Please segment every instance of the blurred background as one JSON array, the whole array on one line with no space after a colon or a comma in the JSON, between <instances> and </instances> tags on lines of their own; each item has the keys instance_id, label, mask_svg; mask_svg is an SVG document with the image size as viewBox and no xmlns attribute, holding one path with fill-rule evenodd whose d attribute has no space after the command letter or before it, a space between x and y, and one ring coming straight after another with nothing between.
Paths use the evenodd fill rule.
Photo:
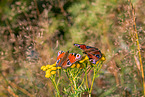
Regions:
<instances>
[{"instance_id":1,"label":"blurred background","mask_svg":"<svg viewBox=\"0 0 145 97\"><path fill-rule=\"evenodd\" d=\"M101 52L105 54L106 60L103 65L100 75L95 81L93 88L92 94L95 97L102 96L100 97L107 96L123 97L139 96L143 96L143 83L141 73L140 63L138 53L136 40L135 35L135 29L136 27L139 40L140 49L141 53L142 63L145 64L145 10L145 0L132 0L133 8L135 9L135 13L134 13L130 2L126 0L0 0L0 96L4 97L13 96L21 96L23 97L28 96L32 96L50 97L54 96L54 88L50 80L44 77L45 76L44 72L40 70L42 65L52 64L56 61L57 53L60 50L73 52L82 54L81 50L73 46L73 43L84 44L95 47L101 50ZM63 86L67 86L67 82L61 84L60 89L62 93L60 93L66 97L67 95L63 94ZM134 24L133 18L136 18L136 24Z\"/></svg>"}]
</instances>

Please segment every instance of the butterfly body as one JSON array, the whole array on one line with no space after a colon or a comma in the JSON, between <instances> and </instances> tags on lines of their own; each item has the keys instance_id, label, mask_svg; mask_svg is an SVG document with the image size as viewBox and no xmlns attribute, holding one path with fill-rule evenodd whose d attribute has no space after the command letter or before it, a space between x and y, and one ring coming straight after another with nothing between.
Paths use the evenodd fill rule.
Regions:
<instances>
[{"instance_id":1,"label":"butterfly body","mask_svg":"<svg viewBox=\"0 0 145 97\"><path fill-rule=\"evenodd\" d=\"M65 52L63 51L59 51L58 53L56 65L57 66L64 68L70 67L71 65L82 58L80 54L73 53L69 53L69 51Z\"/></svg>"},{"instance_id":2,"label":"butterfly body","mask_svg":"<svg viewBox=\"0 0 145 97\"><path fill-rule=\"evenodd\" d=\"M87 56L88 56L90 61L94 64L96 64L96 63L102 56L102 55L101 51L97 48L89 46L87 46L84 44L74 44L75 46L83 50L83 53L87 54Z\"/></svg>"}]
</instances>

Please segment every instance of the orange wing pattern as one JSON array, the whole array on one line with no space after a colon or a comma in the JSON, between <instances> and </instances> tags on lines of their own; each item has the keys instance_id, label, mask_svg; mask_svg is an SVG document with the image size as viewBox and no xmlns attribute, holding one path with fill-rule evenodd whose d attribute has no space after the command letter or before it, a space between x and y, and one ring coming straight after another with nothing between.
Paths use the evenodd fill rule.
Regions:
<instances>
[{"instance_id":1,"label":"orange wing pattern","mask_svg":"<svg viewBox=\"0 0 145 97\"><path fill-rule=\"evenodd\" d=\"M82 58L80 54L73 53L69 53L69 50L68 52L60 51L59 50L58 55L56 65L57 66L64 68L70 67L71 65Z\"/></svg>"}]
</instances>

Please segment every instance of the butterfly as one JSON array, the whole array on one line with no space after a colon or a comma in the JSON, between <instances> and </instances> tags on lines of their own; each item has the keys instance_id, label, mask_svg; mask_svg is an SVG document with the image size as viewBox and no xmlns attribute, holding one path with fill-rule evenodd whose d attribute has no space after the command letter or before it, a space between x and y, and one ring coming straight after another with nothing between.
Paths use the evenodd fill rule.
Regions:
<instances>
[{"instance_id":1,"label":"butterfly","mask_svg":"<svg viewBox=\"0 0 145 97\"><path fill-rule=\"evenodd\" d=\"M90 60L93 64L97 64L96 63L102 56L102 55L101 51L97 48L89 46L87 46L84 44L74 44L75 46L83 50L83 53L87 54L88 58L89 56L89 62Z\"/></svg>"},{"instance_id":2,"label":"butterfly","mask_svg":"<svg viewBox=\"0 0 145 97\"><path fill-rule=\"evenodd\" d=\"M58 67L66 68L71 66L71 65L77 61L81 60L82 56L79 54L73 53L69 53L69 51L65 52L63 51L59 51L58 53L56 65Z\"/></svg>"}]
</instances>

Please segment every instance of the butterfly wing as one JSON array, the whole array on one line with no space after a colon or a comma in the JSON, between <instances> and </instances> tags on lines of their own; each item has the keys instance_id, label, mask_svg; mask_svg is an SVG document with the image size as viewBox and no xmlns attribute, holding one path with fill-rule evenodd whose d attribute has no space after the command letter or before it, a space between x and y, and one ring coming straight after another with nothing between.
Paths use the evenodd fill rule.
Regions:
<instances>
[{"instance_id":1,"label":"butterfly wing","mask_svg":"<svg viewBox=\"0 0 145 97\"><path fill-rule=\"evenodd\" d=\"M83 53L87 54L87 56L88 56L90 61L94 64L96 64L96 63L102 56L101 51L97 48L89 46L87 46L84 44L74 44L75 46L83 50Z\"/></svg>"},{"instance_id":2,"label":"butterfly wing","mask_svg":"<svg viewBox=\"0 0 145 97\"><path fill-rule=\"evenodd\" d=\"M62 67L65 68L69 67L74 63L77 61L81 60L81 58L82 58L80 54L72 53L70 53L68 57L68 60L64 63L66 64L62 64Z\"/></svg>"},{"instance_id":3,"label":"butterfly wing","mask_svg":"<svg viewBox=\"0 0 145 97\"><path fill-rule=\"evenodd\" d=\"M99 49L94 47L88 46L87 46L84 44L74 44L75 46L83 50L85 51L83 52L88 52L97 50Z\"/></svg>"},{"instance_id":4,"label":"butterfly wing","mask_svg":"<svg viewBox=\"0 0 145 97\"><path fill-rule=\"evenodd\" d=\"M101 52L97 51L95 54L89 53L90 52L86 53L89 58L89 62L90 60L93 64L97 64L95 63L100 59L102 55Z\"/></svg>"},{"instance_id":5,"label":"butterfly wing","mask_svg":"<svg viewBox=\"0 0 145 97\"><path fill-rule=\"evenodd\" d=\"M70 53L69 58L69 60L72 64L76 62L77 61L81 60L81 58L82 58L80 54L72 53Z\"/></svg>"},{"instance_id":6,"label":"butterfly wing","mask_svg":"<svg viewBox=\"0 0 145 97\"><path fill-rule=\"evenodd\" d=\"M101 51L100 50L96 50L96 51L84 52L86 55L88 53L93 55L94 56L98 57L99 58L103 57L102 56Z\"/></svg>"},{"instance_id":7,"label":"butterfly wing","mask_svg":"<svg viewBox=\"0 0 145 97\"><path fill-rule=\"evenodd\" d=\"M70 67L71 65L82 58L80 54L73 53L69 53L69 51L66 52L66 53L63 51L59 51L58 54L56 65L57 66L64 68Z\"/></svg>"},{"instance_id":8,"label":"butterfly wing","mask_svg":"<svg viewBox=\"0 0 145 97\"><path fill-rule=\"evenodd\" d=\"M63 51L59 51L58 54L56 65L57 66L62 67L64 63L65 65L67 60L68 59L69 53L69 51L66 52L66 53Z\"/></svg>"},{"instance_id":9,"label":"butterfly wing","mask_svg":"<svg viewBox=\"0 0 145 97\"><path fill-rule=\"evenodd\" d=\"M74 44L75 46L83 50L87 49L85 44Z\"/></svg>"},{"instance_id":10,"label":"butterfly wing","mask_svg":"<svg viewBox=\"0 0 145 97\"><path fill-rule=\"evenodd\" d=\"M62 58L62 56L66 53L63 51L59 51L57 56L57 60L60 60L58 59Z\"/></svg>"}]
</instances>

